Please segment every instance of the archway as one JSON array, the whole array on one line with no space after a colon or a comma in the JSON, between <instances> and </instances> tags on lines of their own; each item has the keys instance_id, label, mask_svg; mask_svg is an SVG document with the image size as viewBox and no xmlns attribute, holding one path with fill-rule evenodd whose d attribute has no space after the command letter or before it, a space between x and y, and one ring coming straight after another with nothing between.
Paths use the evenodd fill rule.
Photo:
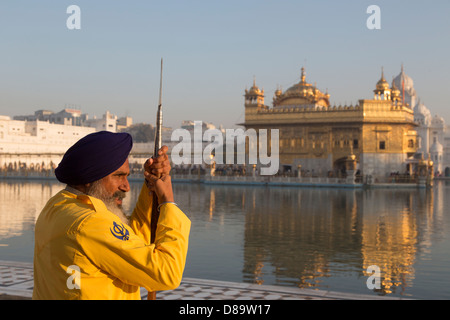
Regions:
<instances>
[{"instance_id":1,"label":"archway","mask_svg":"<svg viewBox=\"0 0 450 320\"><path fill-rule=\"evenodd\" d=\"M334 171L336 176L341 177L345 177L346 175L346 162L347 158L345 157L344 157L334 161L333 168Z\"/></svg>"}]
</instances>

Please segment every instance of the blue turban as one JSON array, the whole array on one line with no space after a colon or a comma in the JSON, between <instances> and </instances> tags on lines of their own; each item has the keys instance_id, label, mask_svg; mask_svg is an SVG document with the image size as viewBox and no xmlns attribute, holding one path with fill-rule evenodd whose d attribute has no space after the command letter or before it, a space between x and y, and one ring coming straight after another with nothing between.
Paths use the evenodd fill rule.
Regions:
<instances>
[{"instance_id":1,"label":"blue turban","mask_svg":"<svg viewBox=\"0 0 450 320\"><path fill-rule=\"evenodd\" d=\"M55 171L55 175L60 182L71 185L75 185L91 183L100 179L119 169L126 161L133 145L132 138L128 133L114 133L106 131L100 131L88 135L81 139L68 149Z\"/></svg>"}]
</instances>

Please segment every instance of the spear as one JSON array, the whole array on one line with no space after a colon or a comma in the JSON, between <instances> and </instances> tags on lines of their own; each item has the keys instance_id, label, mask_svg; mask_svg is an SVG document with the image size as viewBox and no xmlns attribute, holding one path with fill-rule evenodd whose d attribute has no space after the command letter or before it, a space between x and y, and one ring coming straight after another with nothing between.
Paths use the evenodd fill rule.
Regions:
<instances>
[{"instance_id":1,"label":"spear","mask_svg":"<svg viewBox=\"0 0 450 320\"><path fill-rule=\"evenodd\" d=\"M163 60L161 57L160 85L159 98L156 121L155 139L154 152L153 156L155 160L158 155L158 151L162 146L162 124L163 120L162 111L162 80L163 64ZM151 231L151 243L155 243L155 237L158 219L159 219L158 204L158 199L155 191L153 193L152 210L151 219L151 223L150 227ZM147 300L156 300L156 292L154 291L152 292L148 292Z\"/></svg>"}]
</instances>

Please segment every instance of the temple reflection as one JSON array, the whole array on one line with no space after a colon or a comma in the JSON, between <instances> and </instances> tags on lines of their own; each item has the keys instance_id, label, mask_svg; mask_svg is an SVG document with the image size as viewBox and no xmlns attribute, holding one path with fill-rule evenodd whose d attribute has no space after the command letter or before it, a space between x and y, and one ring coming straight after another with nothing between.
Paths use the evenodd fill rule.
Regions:
<instances>
[{"instance_id":1,"label":"temple reflection","mask_svg":"<svg viewBox=\"0 0 450 320\"><path fill-rule=\"evenodd\" d=\"M433 214L433 192L396 192L385 192L379 196L374 192L365 195L363 228L362 233L362 244L363 272L371 265L380 266L382 278L380 292L389 293L397 289L402 291L411 284L415 276L414 265L419 249L419 241L421 250L426 250L431 244L426 240L430 235L430 229L421 227L423 219L426 224L433 224Z\"/></svg>"},{"instance_id":2,"label":"temple reflection","mask_svg":"<svg viewBox=\"0 0 450 320\"><path fill-rule=\"evenodd\" d=\"M244 258L243 267L244 281L263 284L266 278L275 278L277 284L294 284L302 288L322 288L327 278L339 276L343 274L356 274L364 286L368 275L367 268L372 265L377 265L381 271L381 289L374 289L381 294L400 293L407 287L412 285L415 275L414 264L419 253L426 253L431 244L430 237L434 228L433 192L422 190L350 190L328 189L249 188L236 190L211 187L210 194L210 208L230 197L239 197L230 203L241 203L245 215Z\"/></svg>"}]
</instances>

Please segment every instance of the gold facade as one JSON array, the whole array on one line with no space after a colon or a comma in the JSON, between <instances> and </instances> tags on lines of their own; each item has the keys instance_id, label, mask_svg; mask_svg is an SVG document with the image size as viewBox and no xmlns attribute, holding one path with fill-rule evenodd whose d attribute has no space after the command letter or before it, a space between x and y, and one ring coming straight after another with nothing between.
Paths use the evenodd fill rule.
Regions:
<instances>
[{"instance_id":1,"label":"gold facade","mask_svg":"<svg viewBox=\"0 0 450 320\"><path fill-rule=\"evenodd\" d=\"M396 167L406 171L406 161L417 151L417 143L413 111L407 104L402 103L400 92L394 85L390 86L386 81L383 73L374 90L374 98L370 100L361 99L357 105L329 106L329 94L324 94L314 86L306 82L304 69L302 69L301 81L284 92L276 90L272 108L264 104L264 91L259 89L255 84L245 92L245 121L242 125L247 129L279 129L280 165L289 166L295 171L298 165L303 168L323 175L341 169L350 155L356 156L358 168L368 174L386 172Z\"/></svg>"}]
</instances>

